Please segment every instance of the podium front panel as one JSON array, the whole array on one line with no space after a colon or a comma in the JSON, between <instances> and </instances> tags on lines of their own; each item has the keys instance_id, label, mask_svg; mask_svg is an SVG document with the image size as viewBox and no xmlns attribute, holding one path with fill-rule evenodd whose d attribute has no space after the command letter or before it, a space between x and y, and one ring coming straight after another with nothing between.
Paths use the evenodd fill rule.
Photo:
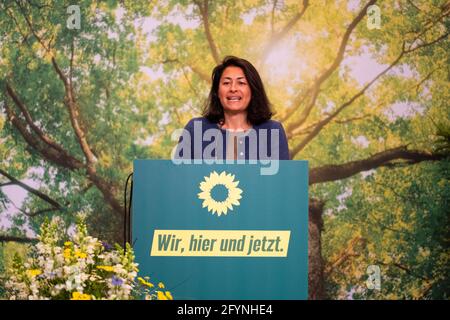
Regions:
<instances>
[{"instance_id":1,"label":"podium front panel","mask_svg":"<svg viewBox=\"0 0 450 320\"><path fill-rule=\"evenodd\" d=\"M306 161L279 161L278 173L271 175L261 175L260 165L248 164L186 164L176 165L169 160L136 160L134 164L132 216L132 234L136 259L139 264L140 276L149 276L156 281L165 282L165 290L170 291L175 299L191 300L206 300L229 299L234 300L307 299L308 257L308 166Z\"/></svg>"}]
</instances>

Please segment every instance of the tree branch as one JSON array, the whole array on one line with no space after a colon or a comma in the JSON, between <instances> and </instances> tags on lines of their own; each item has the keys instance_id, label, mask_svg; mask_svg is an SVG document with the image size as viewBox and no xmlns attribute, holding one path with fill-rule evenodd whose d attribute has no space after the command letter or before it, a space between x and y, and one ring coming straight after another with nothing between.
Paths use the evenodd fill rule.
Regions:
<instances>
[{"instance_id":1,"label":"tree branch","mask_svg":"<svg viewBox=\"0 0 450 320\"><path fill-rule=\"evenodd\" d=\"M48 54L49 54L53 57L54 56L50 49L50 47L46 46L44 42L41 37L37 34L33 27L31 22L28 17L24 9L20 3L21 2L16 0L15 2L19 8L20 11L32 33L38 41Z\"/></svg>"},{"instance_id":2,"label":"tree branch","mask_svg":"<svg viewBox=\"0 0 450 320\"><path fill-rule=\"evenodd\" d=\"M73 69L74 51L74 39L72 39L71 46L71 52L69 68L69 80L70 88L73 94L73 81L72 83L73 77Z\"/></svg>"},{"instance_id":3,"label":"tree branch","mask_svg":"<svg viewBox=\"0 0 450 320\"><path fill-rule=\"evenodd\" d=\"M349 241L347 247L340 252L333 262L327 263L324 272L325 276L327 276L335 269L339 267L347 261L352 257L356 257L361 255L360 251L366 246L367 240L362 237L358 236Z\"/></svg>"},{"instance_id":4,"label":"tree branch","mask_svg":"<svg viewBox=\"0 0 450 320\"><path fill-rule=\"evenodd\" d=\"M209 4L209 0L203 0L203 4L199 0L193 2L198 6L203 23L205 31L205 33L209 46L211 53L215 63L218 64L220 63L219 51L215 43L210 30L209 19L208 14L209 16L208 8Z\"/></svg>"},{"instance_id":5,"label":"tree branch","mask_svg":"<svg viewBox=\"0 0 450 320\"><path fill-rule=\"evenodd\" d=\"M12 19L17 27L18 30L24 40L23 42L25 42L31 49L31 46L29 42L28 41L28 34L24 34L19 23L12 12L9 11L9 8L6 8L5 11L8 16Z\"/></svg>"},{"instance_id":6,"label":"tree branch","mask_svg":"<svg viewBox=\"0 0 450 320\"><path fill-rule=\"evenodd\" d=\"M317 136L322 129L336 117L346 108L349 106L361 96L365 93L367 89L371 87L378 79L394 67L401 59L405 53L403 49L400 54L394 62L393 62L373 79L363 87L360 91L347 101L344 103L328 116L317 124L310 134L291 150L291 157L293 158L299 152L304 149L305 146ZM289 133L288 131L288 137L296 132Z\"/></svg>"},{"instance_id":7,"label":"tree branch","mask_svg":"<svg viewBox=\"0 0 450 320\"><path fill-rule=\"evenodd\" d=\"M48 148L48 146L43 146L41 142L42 140L37 138L31 133L27 130L26 126L8 105L6 98L3 105L4 106L6 113L8 119L13 125L20 133L29 146L35 150L45 159L56 164L65 168L72 169L79 169L85 166L83 163L66 152L62 152L54 148Z\"/></svg>"},{"instance_id":8,"label":"tree branch","mask_svg":"<svg viewBox=\"0 0 450 320\"><path fill-rule=\"evenodd\" d=\"M34 238L21 237L4 235L0 235L0 242L9 242L28 243L34 243L38 242L38 239Z\"/></svg>"},{"instance_id":9,"label":"tree branch","mask_svg":"<svg viewBox=\"0 0 450 320\"><path fill-rule=\"evenodd\" d=\"M91 149L87 141L86 135L81 126L79 116L79 109L71 86L67 78L59 67L54 56L51 60L54 68L64 85L65 91L65 103L68 109L72 126L77 137L79 143L89 166L93 165L96 161L96 158Z\"/></svg>"},{"instance_id":10,"label":"tree branch","mask_svg":"<svg viewBox=\"0 0 450 320\"><path fill-rule=\"evenodd\" d=\"M366 14L368 7L376 3L376 0L370 0L363 8L354 19L347 28L341 41L338 51L334 60L330 66L318 77L307 91L311 93L311 99L301 114L298 120L287 126L287 131L290 132L297 127L302 125L307 119L316 102L321 86L333 73L340 65L344 57L344 53L351 35L353 31ZM293 110L289 111L283 121L288 120L295 112L299 107L304 98L303 94L299 94L294 100L293 105Z\"/></svg>"},{"instance_id":11,"label":"tree branch","mask_svg":"<svg viewBox=\"0 0 450 320\"><path fill-rule=\"evenodd\" d=\"M405 50L405 53L410 53L422 48L430 46L448 37L449 33L450 32L447 32L445 33L436 39L432 41L427 43L423 43L414 47L412 47L415 42L418 39L415 39L409 48L410 49Z\"/></svg>"},{"instance_id":12,"label":"tree branch","mask_svg":"<svg viewBox=\"0 0 450 320\"><path fill-rule=\"evenodd\" d=\"M32 33L45 50L50 54L52 64L56 72L63 83L65 91L65 103L69 111L71 123L79 143L87 161L87 165L71 156L60 147L59 150L57 144L43 134L42 130L35 126L26 109L21 109L27 123L20 119L8 105L6 100L4 105L8 119L20 133L30 147L37 151L46 160L72 170L83 168L87 170L88 179L93 182L100 191L108 204L112 207L119 218L122 217L123 210L120 204L114 197L114 193L117 193L117 186L108 182L97 174L94 165L96 158L87 141L85 131L81 128L79 109L71 83L58 65L55 56L34 29L21 4L16 1L25 20ZM71 58L71 64L69 73L70 78L73 68L73 52ZM31 127L35 134L28 130L27 125ZM15 103L20 102L20 99L15 99ZM39 135L37 139L35 135ZM48 148L49 145L53 147Z\"/></svg>"},{"instance_id":13,"label":"tree branch","mask_svg":"<svg viewBox=\"0 0 450 320\"><path fill-rule=\"evenodd\" d=\"M64 158L68 159L74 158L67 153L63 148L43 133L41 129L35 125L32 119L30 114L27 109L13 89L7 82L6 84L7 92L21 111L27 123L31 128L37 135L41 140L51 147L62 153ZM40 37L35 31L29 19L24 11L24 9L19 2L16 1L17 6L18 5L23 16L26 21L28 26L32 33L45 50L52 55L52 62L54 59L54 55L53 55ZM72 48L70 64L70 83L65 82L65 86L70 85L71 90L72 94L73 94L71 77L72 79L73 47L73 41L71 49ZM11 16L14 20L20 31L20 28L17 22L13 16ZM60 78L64 76L58 67ZM26 42L26 39L22 33L21 34Z\"/></svg>"},{"instance_id":14,"label":"tree branch","mask_svg":"<svg viewBox=\"0 0 450 320\"><path fill-rule=\"evenodd\" d=\"M27 212L23 210L19 210L29 217L34 217L41 214L55 211L59 211L61 209L55 208L46 208L48 209L44 209L38 210L34 212Z\"/></svg>"},{"instance_id":15,"label":"tree branch","mask_svg":"<svg viewBox=\"0 0 450 320\"><path fill-rule=\"evenodd\" d=\"M116 185L109 183L97 174L95 168L92 166L86 165L72 156L68 156L52 148L42 146L41 140L37 138L27 130L26 126L15 114L9 107L7 102L5 99L4 106L8 119L20 133L28 145L35 150L46 160L50 162L72 170L85 168L87 171L88 179L93 182L102 194L106 202L112 207L120 219L122 217L123 209L119 202L115 199L114 195L118 192Z\"/></svg>"},{"instance_id":16,"label":"tree branch","mask_svg":"<svg viewBox=\"0 0 450 320\"><path fill-rule=\"evenodd\" d=\"M66 151L59 145L45 134L40 128L36 126L28 110L28 109L18 96L15 91L7 81L6 84L6 90L8 94L12 99L17 107L20 109L27 123L40 139L51 147L54 148L60 152L64 153L68 155Z\"/></svg>"},{"instance_id":17,"label":"tree branch","mask_svg":"<svg viewBox=\"0 0 450 320\"><path fill-rule=\"evenodd\" d=\"M0 174L4 176L10 180L10 182L21 187L30 193L36 196L50 204L56 209L58 210L62 208L62 206L56 201L52 199L40 191L33 188L18 180L9 174L5 171L1 169L0 170Z\"/></svg>"},{"instance_id":18,"label":"tree branch","mask_svg":"<svg viewBox=\"0 0 450 320\"><path fill-rule=\"evenodd\" d=\"M435 18L436 17L430 17L424 24L424 29L417 35L415 39L417 40L418 39L425 34L434 27L437 22L442 23L445 28L445 22L442 20L449 15L450 11L450 3L446 3L448 4L445 4L440 8L441 10L440 14ZM405 34L415 33L414 31L410 31ZM416 9L418 9L417 6Z\"/></svg>"},{"instance_id":19,"label":"tree branch","mask_svg":"<svg viewBox=\"0 0 450 320\"><path fill-rule=\"evenodd\" d=\"M430 46L444 39L448 36L447 32L436 39L430 42L419 45L413 48L405 49L405 42L403 42L402 49L398 57L386 68L381 72L373 79L368 83L356 94L349 100L343 104L334 112L329 116L318 123L312 131L299 144L292 149L290 154L292 158L299 152L304 149L309 142L313 140L324 127L343 110L364 94L366 90L372 86L379 78L385 74L395 66L402 58L406 54L408 54L420 49ZM287 134L289 138L295 134L295 129L294 131L288 131Z\"/></svg>"},{"instance_id":20,"label":"tree branch","mask_svg":"<svg viewBox=\"0 0 450 320\"><path fill-rule=\"evenodd\" d=\"M8 182L0 184L0 188L11 185L15 185L15 183L10 181L11 182Z\"/></svg>"},{"instance_id":21,"label":"tree branch","mask_svg":"<svg viewBox=\"0 0 450 320\"><path fill-rule=\"evenodd\" d=\"M422 10L410 0L407 0L408 3L417 10L417 11L422 12Z\"/></svg>"},{"instance_id":22,"label":"tree branch","mask_svg":"<svg viewBox=\"0 0 450 320\"><path fill-rule=\"evenodd\" d=\"M388 185L374 181L372 183L379 186L383 189L389 189L397 198L401 199L404 203L408 203L408 202L415 205L416 207L420 207L420 205L416 199L408 194L406 195L402 195L397 192L395 188L389 185ZM398 232L401 230L394 230Z\"/></svg>"},{"instance_id":23,"label":"tree branch","mask_svg":"<svg viewBox=\"0 0 450 320\"><path fill-rule=\"evenodd\" d=\"M396 148L390 149L373 155L363 160L353 161L339 165L327 165L310 169L309 177L309 185L320 183L334 181L347 178L361 172L377 168L390 163L395 160L406 160L410 165L424 161L435 161L443 159L446 156L439 154L432 154L427 152L414 150L407 150L407 146L401 146Z\"/></svg>"},{"instance_id":24,"label":"tree branch","mask_svg":"<svg viewBox=\"0 0 450 320\"><path fill-rule=\"evenodd\" d=\"M326 119L322 119L309 125L306 127L294 132L292 137L311 133L313 129L323 121ZM369 114L366 114L362 116L360 116L352 117L344 119L335 119L331 122L338 124L342 124L351 123L351 122L360 120L365 119L373 115Z\"/></svg>"},{"instance_id":25,"label":"tree branch","mask_svg":"<svg viewBox=\"0 0 450 320\"><path fill-rule=\"evenodd\" d=\"M40 214L46 213L49 212L58 211L62 209L58 208L51 208L41 209L34 212L28 212L18 207L11 201L9 202L20 212L24 214L29 217L34 217Z\"/></svg>"},{"instance_id":26,"label":"tree branch","mask_svg":"<svg viewBox=\"0 0 450 320\"><path fill-rule=\"evenodd\" d=\"M392 266L402 270L408 274L409 274L415 277L426 281L430 281L430 279L426 277L420 276L416 274L415 273L412 269L406 266L396 262L391 263L387 263L382 261L376 261L375 264L377 264L385 266Z\"/></svg>"},{"instance_id":27,"label":"tree branch","mask_svg":"<svg viewBox=\"0 0 450 320\"><path fill-rule=\"evenodd\" d=\"M436 72L439 68L436 68L431 71L421 80L414 86L417 95L418 93L420 88L422 84L426 82L426 81L430 79L431 75Z\"/></svg>"},{"instance_id":28,"label":"tree branch","mask_svg":"<svg viewBox=\"0 0 450 320\"><path fill-rule=\"evenodd\" d=\"M279 0L274 0L273 3L271 15L271 32L272 36L273 36L275 32L274 28L275 12L277 8L276 9L278 1Z\"/></svg>"},{"instance_id":29,"label":"tree branch","mask_svg":"<svg viewBox=\"0 0 450 320\"><path fill-rule=\"evenodd\" d=\"M296 14L280 31L276 33L272 32L272 36L270 37L269 41L263 50L261 61L265 61L265 60L273 49L286 37L289 32L302 17L309 5L309 0L303 0L303 5L301 11ZM275 0L272 12L272 31L273 29L273 23L275 10L277 2Z\"/></svg>"},{"instance_id":30,"label":"tree branch","mask_svg":"<svg viewBox=\"0 0 450 320\"><path fill-rule=\"evenodd\" d=\"M187 74L186 73L185 68L181 68L184 77L189 86L190 89L195 96L199 96L199 94L195 88L192 84L192 83Z\"/></svg>"},{"instance_id":31,"label":"tree branch","mask_svg":"<svg viewBox=\"0 0 450 320\"><path fill-rule=\"evenodd\" d=\"M197 67L192 65L187 65L189 68L203 80L210 84L212 83L211 77L206 74L203 72Z\"/></svg>"},{"instance_id":32,"label":"tree branch","mask_svg":"<svg viewBox=\"0 0 450 320\"><path fill-rule=\"evenodd\" d=\"M191 64L182 63L180 60L176 59L166 59L160 62L160 63L164 64L173 63L177 63L181 65L181 66L185 66L189 68L203 80L209 83L211 83L212 82L211 77L206 74L197 67Z\"/></svg>"},{"instance_id":33,"label":"tree branch","mask_svg":"<svg viewBox=\"0 0 450 320\"><path fill-rule=\"evenodd\" d=\"M92 166L88 166L87 169L88 177L96 186L99 189L107 203L113 208L118 218L123 218L123 213L124 211L122 206L119 202L114 195L118 193L117 185L110 183L98 175L96 171Z\"/></svg>"}]
</instances>

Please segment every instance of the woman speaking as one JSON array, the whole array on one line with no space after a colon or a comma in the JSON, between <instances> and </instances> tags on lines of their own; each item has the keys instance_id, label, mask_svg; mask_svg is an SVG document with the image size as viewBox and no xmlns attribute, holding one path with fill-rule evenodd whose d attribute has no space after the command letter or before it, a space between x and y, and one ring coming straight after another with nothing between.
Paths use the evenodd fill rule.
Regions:
<instances>
[{"instance_id":1,"label":"woman speaking","mask_svg":"<svg viewBox=\"0 0 450 320\"><path fill-rule=\"evenodd\" d=\"M203 111L203 117L191 119L186 126L180 138L175 157L186 159L253 160L269 159L274 160L289 160L289 151L285 132L280 122L271 120L272 114L270 104L261 79L255 67L247 60L232 56L227 56L220 65L216 66L212 73L212 86Z\"/></svg>"}]
</instances>

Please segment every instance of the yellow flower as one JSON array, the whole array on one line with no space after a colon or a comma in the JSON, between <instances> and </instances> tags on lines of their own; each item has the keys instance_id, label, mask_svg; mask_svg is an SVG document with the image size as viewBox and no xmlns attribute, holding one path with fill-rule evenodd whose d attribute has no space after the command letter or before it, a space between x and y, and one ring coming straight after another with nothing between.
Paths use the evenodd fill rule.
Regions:
<instances>
[{"instance_id":1,"label":"yellow flower","mask_svg":"<svg viewBox=\"0 0 450 320\"><path fill-rule=\"evenodd\" d=\"M111 266L96 266L97 269L103 270L109 272L113 272L114 270L115 269Z\"/></svg>"},{"instance_id":2,"label":"yellow flower","mask_svg":"<svg viewBox=\"0 0 450 320\"><path fill-rule=\"evenodd\" d=\"M79 258L86 258L87 256L87 254L83 252L77 250L76 252L75 250L75 256Z\"/></svg>"},{"instance_id":3,"label":"yellow flower","mask_svg":"<svg viewBox=\"0 0 450 320\"><path fill-rule=\"evenodd\" d=\"M149 282L148 282L141 277L138 277L138 279L140 282L142 284L151 288L155 286L151 283Z\"/></svg>"},{"instance_id":4,"label":"yellow flower","mask_svg":"<svg viewBox=\"0 0 450 320\"><path fill-rule=\"evenodd\" d=\"M165 287L163 283L161 282L159 283L158 284L159 289L160 288L164 288Z\"/></svg>"},{"instance_id":5,"label":"yellow flower","mask_svg":"<svg viewBox=\"0 0 450 320\"><path fill-rule=\"evenodd\" d=\"M160 300L169 300L164 293L165 292L159 291L157 291L157 299Z\"/></svg>"},{"instance_id":6,"label":"yellow flower","mask_svg":"<svg viewBox=\"0 0 450 320\"><path fill-rule=\"evenodd\" d=\"M42 274L42 271L38 269L29 269L31 270L27 270L26 273L29 278L32 278L41 274Z\"/></svg>"},{"instance_id":7,"label":"yellow flower","mask_svg":"<svg viewBox=\"0 0 450 320\"><path fill-rule=\"evenodd\" d=\"M162 292L164 291L156 291L157 295L157 299L160 300L173 300L173 298L170 292L168 291Z\"/></svg>"},{"instance_id":8,"label":"yellow flower","mask_svg":"<svg viewBox=\"0 0 450 320\"><path fill-rule=\"evenodd\" d=\"M69 259L71 256L71 249L69 248L65 249L64 250L64 254L63 252L64 258Z\"/></svg>"},{"instance_id":9,"label":"yellow flower","mask_svg":"<svg viewBox=\"0 0 450 320\"><path fill-rule=\"evenodd\" d=\"M65 246L69 246L73 243L71 241L67 241L65 242L64 243Z\"/></svg>"},{"instance_id":10,"label":"yellow flower","mask_svg":"<svg viewBox=\"0 0 450 320\"><path fill-rule=\"evenodd\" d=\"M173 296L172 296L170 291L166 291L165 293L166 297L170 300L173 300Z\"/></svg>"},{"instance_id":11,"label":"yellow flower","mask_svg":"<svg viewBox=\"0 0 450 320\"><path fill-rule=\"evenodd\" d=\"M79 292L73 292L72 294L72 298L69 300L92 300L92 296L88 294L84 294Z\"/></svg>"}]
</instances>

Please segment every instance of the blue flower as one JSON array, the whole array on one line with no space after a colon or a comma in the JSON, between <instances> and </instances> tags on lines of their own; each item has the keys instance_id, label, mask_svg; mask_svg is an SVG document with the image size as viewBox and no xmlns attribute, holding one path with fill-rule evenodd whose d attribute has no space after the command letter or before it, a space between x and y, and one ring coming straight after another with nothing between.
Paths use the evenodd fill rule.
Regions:
<instances>
[{"instance_id":1,"label":"blue flower","mask_svg":"<svg viewBox=\"0 0 450 320\"><path fill-rule=\"evenodd\" d=\"M102 244L105 249L105 250L109 251L110 250L114 248L109 244L106 242L102 242Z\"/></svg>"},{"instance_id":2,"label":"blue flower","mask_svg":"<svg viewBox=\"0 0 450 320\"><path fill-rule=\"evenodd\" d=\"M121 286L123 284L123 280L115 276L113 276L112 279L112 285L115 286Z\"/></svg>"}]
</instances>

